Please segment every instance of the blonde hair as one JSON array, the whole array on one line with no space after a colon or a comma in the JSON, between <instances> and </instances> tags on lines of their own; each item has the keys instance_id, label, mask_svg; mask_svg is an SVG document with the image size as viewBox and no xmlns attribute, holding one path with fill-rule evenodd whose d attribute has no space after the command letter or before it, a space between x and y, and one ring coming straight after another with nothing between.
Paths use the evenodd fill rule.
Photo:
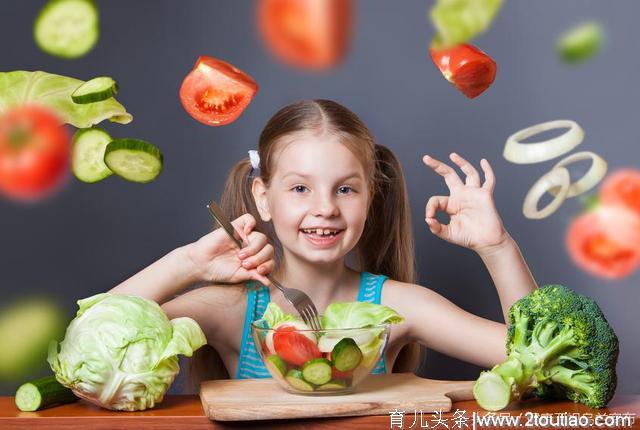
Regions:
<instances>
[{"instance_id":1,"label":"blonde hair","mask_svg":"<svg viewBox=\"0 0 640 430\"><path fill-rule=\"evenodd\" d=\"M354 113L338 103L328 100L304 100L286 106L277 112L268 122L260 135L258 149L260 159L259 176L268 187L274 167L273 160L281 138L297 132L310 131L320 134L327 133L337 137L363 164L370 192L370 203L364 229L356 249L359 270L386 275L401 282L414 283L416 278L415 270L413 237L411 227L410 210L404 177L400 164L394 154L384 146L376 144L370 131ZM232 167L225 185L220 204L228 216L234 219L246 213L252 214L257 220L256 230L265 234L276 249L276 264L280 263L282 256L282 247L270 224L261 221L251 190L253 178L250 174L252 169L249 159L245 158ZM193 383L204 379L221 379L229 376L218 355L212 347L204 347L193 356L190 376ZM392 371L414 371L419 363L420 347L416 342L402 348Z\"/></svg>"}]
</instances>

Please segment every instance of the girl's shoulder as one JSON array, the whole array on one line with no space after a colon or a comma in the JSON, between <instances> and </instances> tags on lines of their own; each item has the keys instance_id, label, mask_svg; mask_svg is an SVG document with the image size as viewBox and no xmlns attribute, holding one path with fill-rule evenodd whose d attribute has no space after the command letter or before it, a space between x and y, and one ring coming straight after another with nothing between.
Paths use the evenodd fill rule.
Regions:
<instances>
[{"instance_id":1,"label":"girl's shoulder","mask_svg":"<svg viewBox=\"0 0 640 430\"><path fill-rule=\"evenodd\" d=\"M389 278L384 281L381 297L381 303L398 311L412 309L417 305L424 304L433 295L437 293L427 287L413 283L403 282Z\"/></svg>"}]
</instances>

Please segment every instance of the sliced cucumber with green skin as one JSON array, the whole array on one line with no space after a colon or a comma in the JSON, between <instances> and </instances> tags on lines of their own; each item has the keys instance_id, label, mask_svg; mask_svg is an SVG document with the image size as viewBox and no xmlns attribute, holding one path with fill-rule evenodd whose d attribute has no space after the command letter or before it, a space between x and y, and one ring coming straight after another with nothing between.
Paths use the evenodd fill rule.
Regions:
<instances>
[{"instance_id":1,"label":"sliced cucumber with green skin","mask_svg":"<svg viewBox=\"0 0 640 430\"><path fill-rule=\"evenodd\" d=\"M108 168L120 177L133 182L144 183L150 182L157 178L161 172L163 163L163 157L158 148L151 144L142 140L125 138L123 139L115 139L107 145L105 152L104 161Z\"/></svg>"},{"instance_id":2,"label":"sliced cucumber with green skin","mask_svg":"<svg viewBox=\"0 0 640 430\"><path fill-rule=\"evenodd\" d=\"M95 4L92 0L49 0L40 11L34 23L34 37L38 46L45 52L58 57L70 59L81 57L90 51L98 40L99 34L99 22L98 11Z\"/></svg>"},{"instance_id":3,"label":"sliced cucumber with green skin","mask_svg":"<svg viewBox=\"0 0 640 430\"><path fill-rule=\"evenodd\" d=\"M307 361L304 365L302 371L302 375L305 380L315 385L322 385L329 382L332 376L331 362L325 358L317 358Z\"/></svg>"},{"instance_id":4,"label":"sliced cucumber with green skin","mask_svg":"<svg viewBox=\"0 0 640 430\"><path fill-rule=\"evenodd\" d=\"M310 392L314 391L313 385L304 380L302 372L298 369L290 369L287 373L285 378L289 384L289 385L298 390L303 391Z\"/></svg>"},{"instance_id":5,"label":"sliced cucumber with green skin","mask_svg":"<svg viewBox=\"0 0 640 430\"><path fill-rule=\"evenodd\" d=\"M335 346L331 353L331 361L337 370L343 372L350 371L356 368L362 362L363 355L360 349L354 340L350 338L344 338Z\"/></svg>"},{"instance_id":6,"label":"sliced cucumber with green skin","mask_svg":"<svg viewBox=\"0 0 640 430\"><path fill-rule=\"evenodd\" d=\"M112 140L111 136L105 131L98 127L79 129L73 137L72 158L72 170L75 176L83 182L92 183L99 181L111 175L112 171L107 166L104 162L104 158L106 147Z\"/></svg>"},{"instance_id":7,"label":"sliced cucumber with green skin","mask_svg":"<svg viewBox=\"0 0 640 430\"><path fill-rule=\"evenodd\" d=\"M342 390L347 388L348 384L344 380L340 379L334 379L336 380L331 380L331 381L318 387L317 388L318 391L325 391Z\"/></svg>"},{"instance_id":8,"label":"sliced cucumber with green skin","mask_svg":"<svg viewBox=\"0 0 640 430\"><path fill-rule=\"evenodd\" d=\"M87 104L102 101L112 97L118 93L118 87L115 81L109 77L97 77L86 82L79 86L71 95L72 100L77 104Z\"/></svg>"},{"instance_id":9,"label":"sliced cucumber with green skin","mask_svg":"<svg viewBox=\"0 0 640 430\"><path fill-rule=\"evenodd\" d=\"M26 383L20 386L17 391L15 397L16 406L22 411L36 411L54 405L74 402L78 400L71 390L65 387L58 382L54 376L48 376L43 378Z\"/></svg>"},{"instance_id":10,"label":"sliced cucumber with green skin","mask_svg":"<svg viewBox=\"0 0 640 430\"><path fill-rule=\"evenodd\" d=\"M276 374L284 377L287 372L287 364L282 358L277 355L268 355L265 360L265 366L272 374Z\"/></svg>"}]
</instances>

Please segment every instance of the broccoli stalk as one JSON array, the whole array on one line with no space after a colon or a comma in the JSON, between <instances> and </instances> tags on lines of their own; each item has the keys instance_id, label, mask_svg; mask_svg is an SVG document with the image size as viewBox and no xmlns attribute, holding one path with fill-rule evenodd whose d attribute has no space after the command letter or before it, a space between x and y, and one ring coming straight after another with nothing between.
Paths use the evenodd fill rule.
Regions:
<instances>
[{"instance_id":1,"label":"broccoli stalk","mask_svg":"<svg viewBox=\"0 0 640 430\"><path fill-rule=\"evenodd\" d=\"M514 304L509 313L510 324L507 341L507 359L489 371L482 372L473 389L475 398L483 409L495 411L505 408L510 402L528 395L536 395L540 397L563 397L595 408L605 406L613 395L616 385L615 367L618 354L618 340L596 303L587 297L578 295L564 286L550 285L537 290Z\"/></svg>"}]
</instances>

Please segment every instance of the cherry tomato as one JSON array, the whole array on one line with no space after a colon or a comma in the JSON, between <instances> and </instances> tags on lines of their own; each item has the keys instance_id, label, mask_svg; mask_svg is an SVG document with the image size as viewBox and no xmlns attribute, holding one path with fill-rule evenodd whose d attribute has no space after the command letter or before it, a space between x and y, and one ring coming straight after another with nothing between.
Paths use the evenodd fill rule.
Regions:
<instances>
[{"instance_id":1,"label":"cherry tomato","mask_svg":"<svg viewBox=\"0 0 640 430\"><path fill-rule=\"evenodd\" d=\"M431 58L445 78L468 98L475 98L481 94L493 83L496 73L496 65L495 61L481 50L471 45L465 44L461 44L451 48L439 49L432 48L429 50Z\"/></svg>"},{"instance_id":2,"label":"cherry tomato","mask_svg":"<svg viewBox=\"0 0 640 430\"><path fill-rule=\"evenodd\" d=\"M180 99L184 108L190 116L206 125L215 126L225 125L235 121L249 104L258 90L258 85L248 74L221 60L206 56L200 56L193 69L185 78L180 89Z\"/></svg>"},{"instance_id":3,"label":"cherry tomato","mask_svg":"<svg viewBox=\"0 0 640 430\"><path fill-rule=\"evenodd\" d=\"M569 254L577 265L583 269L598 276L611 279L622 278L632 273L640 264L640 252L636 249L626 247L613 240L608 232L596 210L581 215L574 220L570 226L566 238L566 244Z\"/></svg>"},{"instance_id":4,"label":"cherry tomato","mask_svg":"<svg viewBox=\"0 0 640 430\"><path fill-rule=\"evenodd\" d=\"M275 330L273 337L273 341L276 352L283 360L295 365L302 365L309 360L322 357L322 354L315 343L301 333L297 332L295 328L290 326L284 326Z\"/></svg>"},{"instance_id":5,"label":"cherry tomato","mask_svg":"<svg viewBox=\"0 0 640 430\"><path fill-rule=\"evenodd\" d=\"M609 175L604 181L599 193L600 202L604 204L621 204L631 209L640 215L640 170L632 169L621 169Z\"/></svg>"},{"instance_id":6,"label":"cherry tomato","mask_svg":"<svg viewBox=\"0 0 640 430\"><path fill-rule=\"evenodd\" d=\"M35 105L25 105L11 109L0 117L0 191L9 197L20 200L32 200L40 197L51 191L62 182L68 169L70 154L70 137L62 122L56 115L46 108Z\"/></svg>"},{"instance_id":7,"label":"cherry tomato","mask_svg":"<svg viewBox=\"0 0 640 430\"><path fill-rule=\"evenodd\" d=\"M281 60L290 65L303 68L323 69L333 67L341 61L347 49L351 28L353 4L352 0L260 0L257 7L258 25L267 47Z\"/></svg>"}]
</instances>

